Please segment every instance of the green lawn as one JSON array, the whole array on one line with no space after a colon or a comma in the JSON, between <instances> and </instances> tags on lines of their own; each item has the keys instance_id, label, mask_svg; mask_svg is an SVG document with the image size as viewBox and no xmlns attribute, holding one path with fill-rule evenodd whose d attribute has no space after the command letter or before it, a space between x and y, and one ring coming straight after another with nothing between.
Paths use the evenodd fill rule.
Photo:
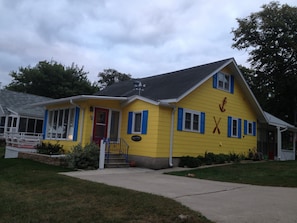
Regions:
<instances>
[{"instance_id":1,"label":"green lawn","mask_svg":"<svg viewBox=\"0 0 297 223\"><path fill-rule=\"evenodd\" d=\"M168 174L183 176L189 176L201 179L229 182L251 184L256 185L269 186L292 187L297 187L297 161L270 161L266 162L239 163L229 165L213 167L209 168L201 168L193 169L185 171L177 172L172 172Z\"/></svg>"},{"instance_id":2,"label":"green lawn","mask_svg":"<svg viewBox=\"0 0 297 223\"><path fill-rule=\"evenodd\" d=\"M114 223L131 222L135 223L154 222L181 222L177 215L183 214L191 217L190 222L204 223L209 221L198 213L193 211L177 202L163 197L134 191L76 179L58 174L60 171L68 171L60 167L56 167L43 164L28 160L16 159L6 159L0 158L0 222L6 223L31 222L29 223L40 222L47 223L60 222L91 222ZM3 154L3 147L0 151Z\"/></svg>"}]
</instances>

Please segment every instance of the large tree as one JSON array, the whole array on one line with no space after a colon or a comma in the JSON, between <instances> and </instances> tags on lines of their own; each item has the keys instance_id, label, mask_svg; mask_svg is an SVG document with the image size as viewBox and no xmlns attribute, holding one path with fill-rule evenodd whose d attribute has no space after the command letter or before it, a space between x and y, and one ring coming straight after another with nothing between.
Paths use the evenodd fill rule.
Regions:
<instances>
[{"instance_id":1,"label":"large tree","mask_svg":"<svg viewBox=\"0 0 297 223\"><path fill-rule=\"evenodd\" d=\"M99 78L99 82L98 80L100 90L104 89L104 88L113 84L114 83L121 81L129 80L131 79L131 75L129 74L121 73L114 69L110 69L110 68L108 69L104 69L103 72L99 72L98 76Z\"/></svg>"},{"instance_id":2,"label":"large tree","mask_svg":"<svg viewBox=\"0 0 297 223\"><path fill-rule=\"evenodd\" d=\"M87 77L87 72L84 71L82 66L80 69L77 65L72 64L71 66L67 67L55 61L41 61L34 67L20 67L18 71L14 71L9 74L13 79L11 83L6 87L7 89L22 92L43 96L54 98L59 98L66 97L83 94L92 94L98 91L98 87L90 82Z\"/></svg>"},{"instance_id":3,"label":"large tree","mask_svg":"<svg viewBox=\"0 0 297 223\"><path fill-rule=\"evenodd\" d=\"M251 69L255 71L250 73L249 78L249 82L252 86L253 91L263 108L267 111L277 116L282 119L286 117L289 122L296 124L297 98L297 8L286 4L281 5L277 2L272 2L262 6L262 10L242 19L237 19L238 24L238 28L232 30L234 43L232 47L241 50L246 50L250 53L248 61L251 65Z\"/></svg>"}]
</instances>

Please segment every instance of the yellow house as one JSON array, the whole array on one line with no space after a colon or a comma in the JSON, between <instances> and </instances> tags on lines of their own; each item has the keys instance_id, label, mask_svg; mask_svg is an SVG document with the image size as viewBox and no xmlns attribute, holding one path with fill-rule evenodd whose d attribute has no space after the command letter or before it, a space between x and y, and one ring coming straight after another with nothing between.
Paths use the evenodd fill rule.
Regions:
<instances>
[{"instance_id":1,"label":"yellow house","mask_svg":"<svg viewBox=\"0 0 297 223\"><path fill-rule=\"evenodd\" d=\"M41 104L46 106L44 132L44 142L61 143L67 151L79 143L85 145L91 142L99 143L101 139L108 139L112 148L120 144L128 149L129 159L136 161L137 165L157 169L175 165L178 158L185 155L193 156L202 155L206 152L221 153L245 153L257 147L257 126L267 122L263 111L245 81L234 59L230 58L224 60L173 72L139 79L115 83L94 95L82 95L48 101Z\"/></svg>"}]
</instances>

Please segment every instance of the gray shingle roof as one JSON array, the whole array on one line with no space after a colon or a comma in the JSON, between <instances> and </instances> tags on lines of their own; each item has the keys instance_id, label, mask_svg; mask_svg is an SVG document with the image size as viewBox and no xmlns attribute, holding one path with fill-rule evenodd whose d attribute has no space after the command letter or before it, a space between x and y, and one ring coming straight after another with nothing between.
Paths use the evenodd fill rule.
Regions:
<instances>
[{"instance_id":1,"label":"gray shingle roof","mask_svg":"<svg viewBox=\"0 0 297 223\"><path fill-rule=\"evenodd\" d=\"M194 67L190 68L158 75L142 78L137 80L146 85L145 89L141 92L141 96L155 100L174 99L179 97L195 86L203 80L208 76L220 68L230 60L231 58L219 61ZM124 96L128 97L130 96L137 95L138 91L134 89L133 83L134 83L136 79L132 79L127 81L119 82L107 87L101 91L95 94L101 96L115 96L113 97Z\"/></svg>"},{"instance_id":2,"label":"gray shingle roof","mask_svg":"<svg viewBox=\"0 0 297 223\"><path fill-rule=\"evenodd\" d=\"M42 117L44 116L44 111L43 107L38 106L36 107L27 106L31 104L44 101L51 100L50 98L24 93L12 91L4 89L3 89L1 90L0 91L0 104L4 112L7 114L8 110L8 109L13 111L21 115L25 116Z\"/></svg>"}]
</instances>

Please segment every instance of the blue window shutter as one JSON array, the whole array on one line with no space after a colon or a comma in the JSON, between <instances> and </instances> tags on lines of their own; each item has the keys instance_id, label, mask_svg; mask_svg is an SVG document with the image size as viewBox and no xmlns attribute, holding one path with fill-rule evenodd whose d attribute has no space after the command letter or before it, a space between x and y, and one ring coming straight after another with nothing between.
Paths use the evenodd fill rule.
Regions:
<instances>
[{"instance_id":1,"label":"blue window shutter","mask_svg":"<svg viewBox=\"0 0 297 223\"><path fill-rule=\"evenodd\" d=\"M232 127L232 117L228 116L228 132L227 130L228 134L228 137L231 137Z\"/></svg>"},{"instance_id":2,"label":"blue window shutter","mask_svg":"<svg viewBox=\"0 0 297 223\"><path fill-rule=\"evenodd\" d=\"M132 128L133 116L133 112L129 112L128 115L128 121L127 134L132 134Z\"/></svg>"},{"instance_id":3,"label":"blue window shutter","mask_svg":"<svg viewBox=\"0 0 297 223\"><path fill-rule=\"evenodd\" d=\"M46 130L47 126L48 114L48 110L45 110L45 112L43 124L43 139L47 138L46 137Z\"/></svg>"},{"instance_id":4,"label":"blue window shutter","mask_svg":"<svg viewBox=\"0 0 297 223\"><path fill-rule=\"evenodd\" d=\"M247 135L247 128L248 128L247 124L247 120L244 120L244 135Z\"/></svg>"},{"instance_id":5,"label":"blue window shutter","mask_svg":"<svg viewBox=\"0 0 297 223\"><path fill-rule=\"evenodd\" d=\"M230 85L230 93L232 93L233 95L234 91L234 77L232 74L230 77L230 82L231 80Z\"/></svg>"},{"instance_id":6,"label":"blue window shutter","mask_svg":"<svg viewBox=\"0 0 297 223\"><path fill-rule=\"evenodd\" d=\"M213 88L217 88L217 74L218 73L214 74L213 79Z\"/></svg>"},{"instance_id":7,"label":"blue window shutter","mask_svg":"<svg viewBox=\"0 0 297 223\"><path fill-rule=\"evenodd\" d=\"M141 134L147 134L148 117L148 110L144 110L142 113L142 121L141 130Z\"/></svg>"},{"instance_id":8,"label":"blue window shutter","mask_svg":"<svg viewBox=\"0 0 297 223\"><path fill-rule=\"evenodd\" d=\"M177 130L182 131L183 127L183 108L178 108L178 117Z\"/></svg>"},{"instance_id":9,"label":"blue window shutter","mask_svg":"<svg viewBox=\"0 0 297 223\"><path fill-rule=\"evenodd\" d=\"M200 133L203 134L205 133L205 113L203 112L201 112L201 120L200 129Z\"/></svg>"},{"instance_id":10,"label":"blue window shutter","mask_svg":"<svg viewBox=\"0 0 297 223\"><path fill-rule=\"evenodd\" d=\"M241 138L242 133L241 129L242 123L241 124L242 120L240 119L238 119L238 138Z\"/></svg>"},{"instance_id":11,"label":"blue window shutter","mask_svg":"<svg viewBox=\"0 0 297 223\"><path fill-rule=\"evenodd\" d=\"M253 136L256 136L256 122L253 122Z\"/></svg>"},{"instance_id":12,"label":"blue window shutter","mask_svg":"<svg viewBox=\"0 0 297 223\"><path fill-rule=\"evenodd\" d=\"M80 108L78 107L76 107L75 112L75 117L74 124L73 141L77 141L78 132L78 128L79 118Z\"/></svg>"}]
</instances>

